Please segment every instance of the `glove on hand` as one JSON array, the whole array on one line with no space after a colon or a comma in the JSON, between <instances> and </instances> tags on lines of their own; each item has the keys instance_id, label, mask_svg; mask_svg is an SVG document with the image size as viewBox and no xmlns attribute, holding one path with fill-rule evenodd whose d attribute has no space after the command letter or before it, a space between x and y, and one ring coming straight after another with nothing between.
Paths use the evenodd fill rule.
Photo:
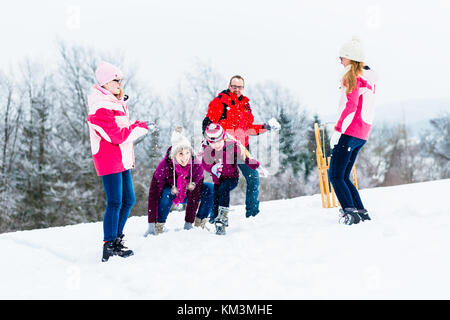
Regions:
<instances>
[{"instance_id":1,"label":"glove on hand","mask_svg":"<svg viewBox=\"0 0 450 320\"><path fill-rule=\"evenodd\" d=\"M222 171L223 167L223 163L220 162L216 164L211 168L211 173L217 176L217 178L220 178Z\"/></svg>"},{"instance_id":2,"label":"glove on hand","mask_svg":"<svg viewBox=\"0 0 450 320\"><path fill-rule=\"evenodd\" d=\"M271 130L278 131L281 129L281 125L279 123L275 118L271 118L265 125L267 130Z\"/></svg>"},{"instance_id":3,"label":"glove on hand","mask_svg":"<svg viewBox=\"0 0 450 320\"><path fill-rule=\"evenodd\" d=\"M264 168L260 165L256 170L257 170L261 178L267 178L269 176L269 172Z\"/></svg>"}]
</instances>

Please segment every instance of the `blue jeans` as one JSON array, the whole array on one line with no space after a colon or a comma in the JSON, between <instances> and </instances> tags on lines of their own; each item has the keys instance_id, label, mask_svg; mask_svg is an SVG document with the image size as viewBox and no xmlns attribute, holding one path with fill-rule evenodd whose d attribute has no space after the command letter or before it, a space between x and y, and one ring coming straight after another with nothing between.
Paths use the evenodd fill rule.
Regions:
<instances>
[{"instance_id":1,"label":"blue jeans","mask_svg":"<svg viewBox=\"0 0 450 320\"><path fill-rule=\"evenodd\" d=\"M360 196L358 191L350 179L350 174L357 157L358 153L367 141L343 134L342 134L338 142L332 150L329 171L329 178L333 186L334 190L342 208L349 208L364 209Z\"/></svg>"},{"instance_id":2,"label":"blue jeans","mask_svg":"<svg viewBox=\"0 0 450 320\"><path fill-rule=\"evenodd\" d=\"M200 196L200 204L196 216L201 219L208 217L212 208L213 204L213 183L203 182L202 188ZM163 189L162 194L159 201L157 222L165 223L170 212L170 210L173 204L173 200L176 196L171 193L171 187L168 186ZM182 203L186 204L188 200L187 196Z\"/></svg>"},{"instance_id":3,"label":"blue jeans","mask_svg":"<svg viewBox=\"0 0 450 320\"><path fill-rule=\"evenodd\" d=\"M136 202L132 180L131 171L129 170L123 172L101 176L107 200L107 204L103 220L104 241L112 241L120 235L122 235L125 224L132 208Z\"/></svg>"},{"instance_id":4,"label":"blue jeans","mask_svg":"<svg viewBox=\"0 0 450 320\"><path fill-rule=\"evenodd\" d=\"M230 192L237 187L238 183L238 178L229 178L222 181L218 184L214 184L214 200L213 213L212 218L216 218L218 214L218 207L220 206L225 207L229 207L230 203Z\"/></svg>"},{"instance_id":5,"label":"blue jeans","mask_svg":"<svg viewBox=\"0 0 450 320\"><path fill-rule=\"evenodd\" d=\"M255 216L259 213L259 199L258 201L259 191L260 179L258 171L252 169L245 164L237 164L244 177L246 181L246 202L245 200L246 206L246 217Z\"/></svg>"}]
</instances>

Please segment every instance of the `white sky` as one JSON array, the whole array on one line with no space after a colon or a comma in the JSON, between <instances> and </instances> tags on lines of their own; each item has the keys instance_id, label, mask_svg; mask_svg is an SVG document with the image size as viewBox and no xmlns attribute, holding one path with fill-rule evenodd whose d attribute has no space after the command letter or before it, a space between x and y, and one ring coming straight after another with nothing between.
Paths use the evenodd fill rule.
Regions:
<instances>
[{"instance_id":1,"label":"white sky","mask_svg":"<svg viewBox=\"0 0 450 320\"><path fill-rule=\"evenodd\" d=\"M127 59L141 67L138 73L143 81L147 81L161 94L167 94L173 89L183 73L189 70L195 56L210 63L227 78L235 74L243 74L247 85L272 79L291 89L310 110L316 110L320 113L335 113L338 98L337 83L342 68L337 59L339 47L357 34L364 41L368 64L380 74L377 103L383 104L406 100L450 97L450 0L412 1L358 1L354 0L290 1L235 0L225 1L205 0L143 1L133 0L123 1L47 0L33 1L15 0L2 4L0 24L2 42L0 68L7 68L27 56L47 58L50 62L56 51L55 42L56 37L106 50L124 50Z\"/></svg>"}]
</instances>

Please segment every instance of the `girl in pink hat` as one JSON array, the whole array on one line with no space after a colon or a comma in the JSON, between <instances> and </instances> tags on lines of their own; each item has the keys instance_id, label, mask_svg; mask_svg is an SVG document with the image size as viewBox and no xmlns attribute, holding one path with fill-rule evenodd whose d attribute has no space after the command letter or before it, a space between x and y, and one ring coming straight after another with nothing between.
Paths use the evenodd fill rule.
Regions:
<instances>
[{"instance_id":1,"label":"girl in pink hat","mask_svg":"<svg viewBox=\"0 0 450 320\"><path fill-rule=\"evenodd\" d=\"M97 175L101 177L107 201L106 209L103 220L104 240L102 261L107 261L111 256L116 255L123 257L127 257L133 254L133 250L126 250L123 241L123 230L131 209L135 203L135 197L130 169L134 167L134 156L133 141L144 135L149 131L146 121L130 121L128 108L126 102L127 98L124 94L122 86L122 72L115 66L106 62L101 62L95 72L98 83L94 85L88 99L89 110L88 121L93 159Z\"/></svg>"}]
</instances>

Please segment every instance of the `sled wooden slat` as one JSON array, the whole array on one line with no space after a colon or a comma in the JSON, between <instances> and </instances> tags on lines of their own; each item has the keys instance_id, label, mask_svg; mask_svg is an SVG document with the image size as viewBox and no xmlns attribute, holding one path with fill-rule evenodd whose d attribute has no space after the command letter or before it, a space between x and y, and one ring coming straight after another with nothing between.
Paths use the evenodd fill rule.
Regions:
<instances>
[{"instance_id":1,"label":"sled wooden slat","mask_svg":"<svg viewBox=\"0 0 450 320\"><path fill-rule=\"evenodd\" d=\"M318 171L319 180L319 184L321 195L322 204L323 208L332 208L340 206L339 202L336 198L335 192L333 187L329 180L328 173L329 166L330 162L330 157L326 157L325 140L325 127L323 124L321 130L318 123L315 123L314 125L316 144L316 155ZM356 169L356 163L352 169L353 183L358 190L357 176Z\"/></svg>"}]
</instances>

